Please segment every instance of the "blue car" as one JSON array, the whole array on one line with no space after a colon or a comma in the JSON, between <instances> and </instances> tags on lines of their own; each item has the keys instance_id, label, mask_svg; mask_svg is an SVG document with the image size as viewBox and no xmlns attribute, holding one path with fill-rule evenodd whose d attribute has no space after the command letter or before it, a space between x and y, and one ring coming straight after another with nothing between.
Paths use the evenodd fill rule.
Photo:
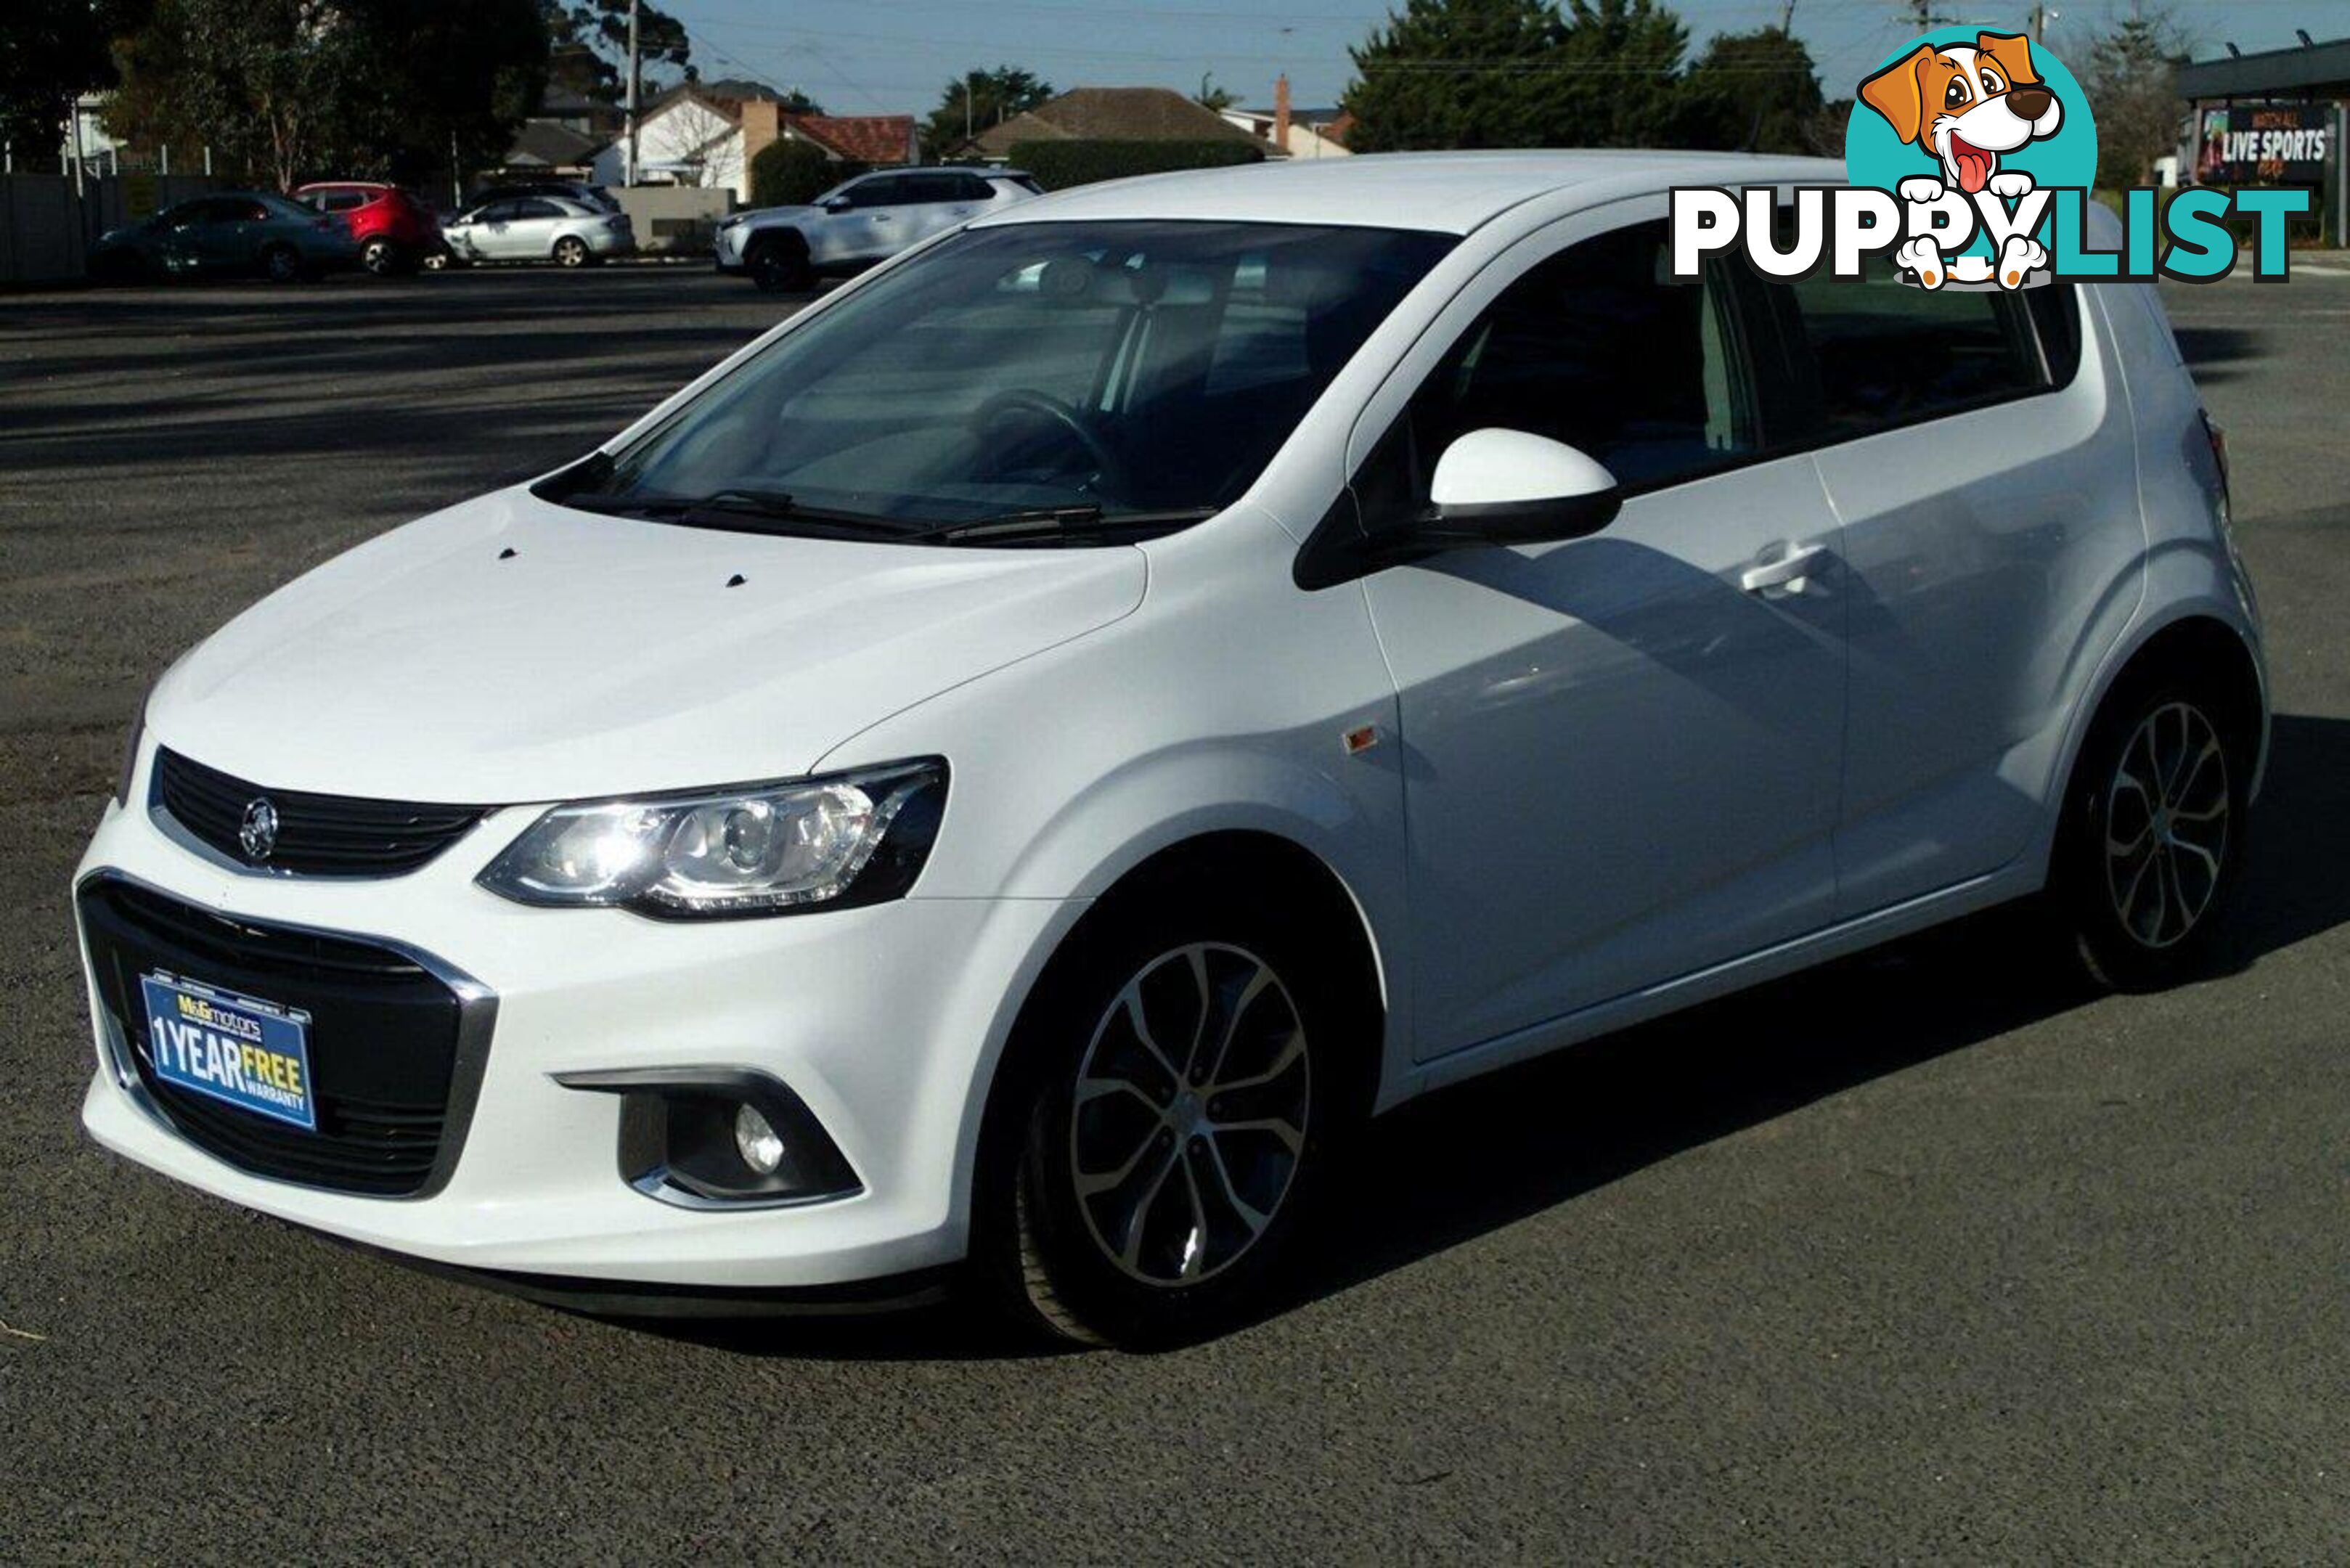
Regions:
<instances>
[{"instance_id":1,"label":"blue car","mask_svg":"<svg viewBox=\"0 0 2350 1568\"><path fill-rule=\"evenodd\" d=\"M142 222L107 232L94 247L89 265L92 276L104 281L224 275L259 276L276 282L291 282L358 263L359 247L340 217L321 214L286 198L264 192L216 192L182 202Z\"/></svg>"}]
</instances>

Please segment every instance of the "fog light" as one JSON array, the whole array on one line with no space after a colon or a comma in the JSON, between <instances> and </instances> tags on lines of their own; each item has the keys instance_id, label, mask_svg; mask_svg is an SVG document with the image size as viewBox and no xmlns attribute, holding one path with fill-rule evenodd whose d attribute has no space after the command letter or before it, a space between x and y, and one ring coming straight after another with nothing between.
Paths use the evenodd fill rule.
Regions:
<instances>
[{"instance_id":1,"label":"fog light","mask_svg":"<svg viewBox=\"0 0 2350 1568\"><path fill-rule=\"evenodd\" d=\"M734 1139L737 1151L747 1167L761 1177L774 1174L781 1165L785 1151L784 1142L763 1114L750 1103L739 1105L734 1119Z\"/></svg>"}]
</instances>

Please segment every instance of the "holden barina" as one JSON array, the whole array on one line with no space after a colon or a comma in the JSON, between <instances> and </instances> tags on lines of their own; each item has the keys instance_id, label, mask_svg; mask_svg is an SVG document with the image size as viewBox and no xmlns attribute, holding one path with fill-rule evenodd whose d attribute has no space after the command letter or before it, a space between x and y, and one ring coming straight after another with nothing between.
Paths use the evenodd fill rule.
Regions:
<instances>
[{"instance_id":1,"label":"holden barina","mask_svg":"<svg viewBox=\"0 0 2350 1568\"><path fill-rule=\"evenodd\" d=\"M1774 284L1728 260L1679 282L1662 254L1670 187L1833 184L1838 164L1710 155L1528 153L1300 162L1102 185L1021 203L922 244L787 320L576 463L402 526L297 578L183 656L156 683L75 888L98 1049L83 1117L101 1144L188 1184L307 1227L532 1293L616 1310L875 1306L968 1287L1067 1337L1139 1346L1210 1334L1260 1310L1310 1215L1356 1203L1332 1160L1365 1120L1435 1088L1993 905L2014 904L2106 983L2147 988L2192 971L2229 904L2268 733L2260 623L2228 526L2224 455L2151 289L2127 284L1927 292L1882 273Z\"/></svg>"}]
</instances>

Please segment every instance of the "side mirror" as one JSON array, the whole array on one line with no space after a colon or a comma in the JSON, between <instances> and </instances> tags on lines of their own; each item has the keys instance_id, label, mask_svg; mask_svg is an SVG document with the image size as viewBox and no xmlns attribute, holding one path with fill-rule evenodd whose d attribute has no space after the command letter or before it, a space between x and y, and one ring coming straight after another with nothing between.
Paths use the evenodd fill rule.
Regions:
<instances>
[{"instance_id":1,"label":"side mirror","mask_svg":"<svg viewBox=\"0 0 2350 1568\"><path fill-rule=\"evenodd\" d=\"M821 202L822 210L827 213L836 213L848 210L853 204L852 199L847 196L837 196Z\"/></svg>"},{"instance_id":2,"label":"side mirror","mask_svg":"<svg viewBox=\"0 0 2350 1568\"><path fill-rule=\"evenodd\" d=\"M1607 527L1621 508L1619 483L1607 468L1574 447L1530 432L1490 427L1471 431L1456 439L1440 455L1430 483L1431 510L1408 533L1416 540L1440 547L1456 545L1521 545L1581 538Z\"/></svg>"}]
</instances>

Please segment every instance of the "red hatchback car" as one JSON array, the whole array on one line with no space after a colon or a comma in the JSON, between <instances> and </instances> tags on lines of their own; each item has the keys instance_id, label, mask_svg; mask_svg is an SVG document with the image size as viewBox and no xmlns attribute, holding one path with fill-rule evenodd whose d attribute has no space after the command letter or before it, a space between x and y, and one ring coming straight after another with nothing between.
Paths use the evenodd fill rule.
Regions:
<instances>
[{"instance_id":1,"label":"red hatchback car","mask_svg":"<svg viewBox=\"0 0 2350 1568\"><path fill-rule=\"evenodd\" d=\"M380 182L346 181L307 183L292 192L293 198L321 212L343 217L359 248L361 265L378 276L411 272L441 248L443 244L437 216L421 201L398 186Z\"/></svg>"}]
</instances>

